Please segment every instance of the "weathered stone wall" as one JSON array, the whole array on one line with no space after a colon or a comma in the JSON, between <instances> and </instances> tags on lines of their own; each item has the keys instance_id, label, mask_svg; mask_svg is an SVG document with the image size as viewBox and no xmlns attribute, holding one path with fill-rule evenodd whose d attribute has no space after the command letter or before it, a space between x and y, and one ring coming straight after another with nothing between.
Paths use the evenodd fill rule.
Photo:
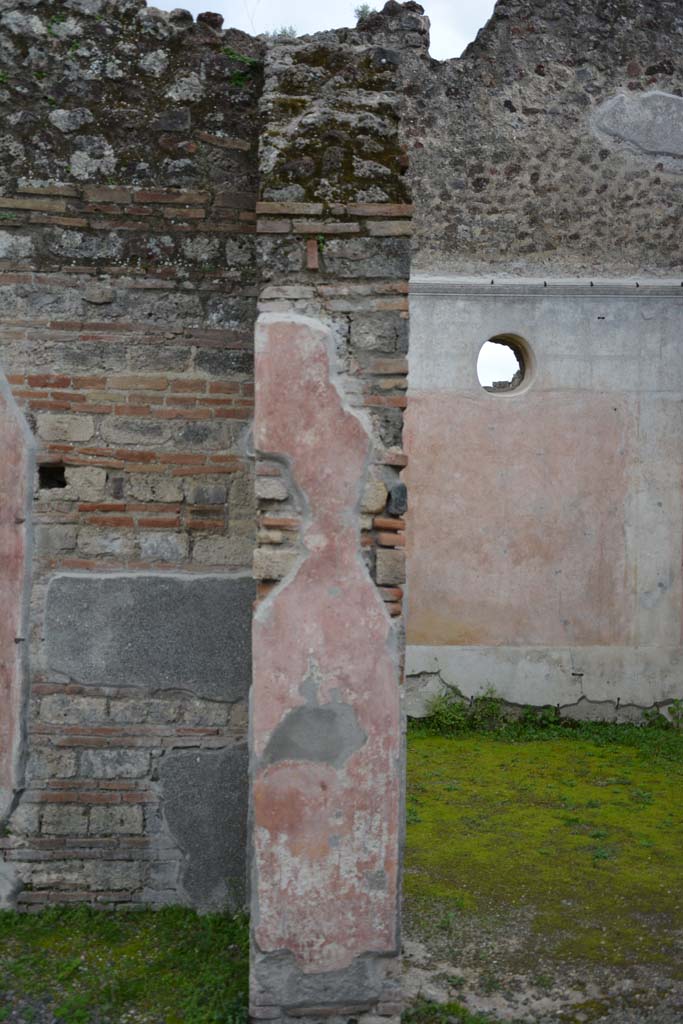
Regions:
<instances>
[{"instance_id":1,"label":"weathered stone wall","mask_svg":"<svg viewBox=\"0 0 683 1024\"><path fill-rule=\"evenodd\" d=\"M258 290L263 312L315 316L335 340L334 372L348 408L361 418L373 446L361 473L362 553L379 589L371 591L388 647L400 642L404 571L402 415L405 408L410 211L399 134L397 77L401 47L422 46L427 29L415 6L390 5L386 19L359 34L348 30L270 46L266 87L259 113L265 43L222 29L219 16L148 10L140 0L25 1L0 5L2 123L6 133L0 156L0 362L38 442L30 638L31 699L23 723L27 772L3 840L2 901L23 906L86 899L109 905L186 901L202 908L243 901L246 812L246 697L250 676L251 563L256 525L260 533L254 568L263 599L296 559L303 507L277 462L262 459L257 468L258 524L255 520L249 434L253 397L253 332ZM256 247L259 136L263 183ZM395 861L384 899L396 891L398 865ZM392 722L393 757L400 749L398 719ZM392 782L397 813L401 773Z\"/></svg>"},{"instance_id":2,"label":"weathered stone wall","mask_svg":"<svg viewBox=\"0 0 683 1024\"><path fill-rule=\"evenodd\" d=\"M439 64L417 50L406 66L404 141L408 148L415 201L416 252L413 266L418 270L464 274L564 276L668 275L682 270L680 180L683 172L683 66L680 52L683 12L677 0L498 0L493 17L461 58Z\"/></svg>"},{"instance_id":3,"label":"weathered stone wall","mask_svg":"<svg viewBox=\"0 0 683 1024\"><path fill-rule=\"evenodd\" d=\"M252 351L257 288L254 243L261 44L237 32L221 32L219 18L148 10L140 0L1 3L0 8L0 363L38 441L34 510L35 538L30 639L31 686L25 787L2 840L1 898L22 906L85 898L108 904L184 901L203 907L243 901L246 785L246 700L250 671L249 637L254 510L247 438L253 403Z\"/></svg>"}]
</instances>

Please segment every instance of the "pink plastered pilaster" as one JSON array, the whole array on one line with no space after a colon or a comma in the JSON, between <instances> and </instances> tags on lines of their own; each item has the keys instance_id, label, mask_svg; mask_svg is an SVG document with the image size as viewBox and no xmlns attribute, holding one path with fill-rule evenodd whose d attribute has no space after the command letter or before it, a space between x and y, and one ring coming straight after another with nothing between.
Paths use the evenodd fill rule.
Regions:
<instances>
[{"instance_id":1,"label":"pink plastered pilaster","mask_svg":"<svg viewBox=\"0 0 683 1024\"><path fill-rule=\"evenodd\" d=\"M256 609L253 631L254 670L251 700L252 828L252 1004L272 1003L283 1008L292 1001L292 989L278 991L278 965L286 955L294 970L306 976L343 971L364 955L388 958L397 953L401 787L401 743L398 654L388 614L360 554L359 505L371 451L370 432L360 417L346 406L330 365L333 349L329 332L320 322L292 315L264 315L257 324L255 446L258 454L283 464L304 511L298 560L285 578Z\"/></svg>"},{"instance_id":2,"label":"pink plastered pilaster","mask_svg":"<svg viewBox=\"0 0 683 1024\"><path fill-rule=\"evenodd\" d=\"M0 715L0 820L11 807L13 796L21 782L21 722L24 700L24 624L26 605L28 546L28 509L32 460L32 440L26 424L12 398L6 382L0 373Z\"/></svg>"}]
</instances>

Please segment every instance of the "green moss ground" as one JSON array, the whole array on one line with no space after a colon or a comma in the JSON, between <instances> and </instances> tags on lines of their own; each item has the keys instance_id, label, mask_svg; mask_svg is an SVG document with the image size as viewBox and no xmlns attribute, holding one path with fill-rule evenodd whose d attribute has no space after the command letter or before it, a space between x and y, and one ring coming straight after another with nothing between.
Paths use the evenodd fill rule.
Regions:
<instances>
[{"instance_id":1,"label":"green moss ground","mask_svg":"<svg viewBox=\"0 0 683 1024\"><path fill-rule=\"evenodd\" d=\"M49 911L34 915L0 914L0 1020L42 1021L53 1018L44 1015L44 1005L49 1005L58 1021L68 1024L85 1024L126 1021L148 1024L239 1024L247 1021L248 933L246 918L215 915L200 916L181 908L125 913L98 912L83 908Z\"/></svg>"},{"instance_id":2,"label":"green moss ground","mask_svg":"<svg viewBox=\"0 0 683 1024\"><path fill-rule=\"evenodd\" d=\"M408 902L444 912L449 908L466 915L520 908L534 911L534 931L542 937L545 953L559 959L576 957L616 964L670 961L667 935L683 928L683 896L680 885L683 856L683 738L669 733L663 750L659 730L624 727L620 738L604 743L605 733L593 726L584 739L573 733L548 739L474 733L449 738L436 735L412 735L409 747L408 822L405 891Z\"/></svg>"}]
</instances>

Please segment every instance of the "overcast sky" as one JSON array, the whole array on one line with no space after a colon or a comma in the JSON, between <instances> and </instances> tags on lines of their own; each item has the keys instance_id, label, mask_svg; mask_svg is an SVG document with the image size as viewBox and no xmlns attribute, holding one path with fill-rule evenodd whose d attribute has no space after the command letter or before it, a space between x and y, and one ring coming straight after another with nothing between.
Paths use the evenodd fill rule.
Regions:
<instances>
[{"instance_id":1,"label":"overcast sky","mask_svg":"<svg viewBox=\"0 0 683 1024\"><path fill-rule=\"evenodd\" d=\"M354 10L360 0L261 0L167 0L148 0L148 5L167 10L180 7L191 10L194 15L207 10L221 13L225 20L224 28L233 27L254 34L292 25L300 35L355 24ZM485 23L493 9L495 0L423 0L423 5L431 21L431 55L440 60L458 56ZM369 6L379 9L384 5L382 0Z\"/></svg>"}]
</instances>

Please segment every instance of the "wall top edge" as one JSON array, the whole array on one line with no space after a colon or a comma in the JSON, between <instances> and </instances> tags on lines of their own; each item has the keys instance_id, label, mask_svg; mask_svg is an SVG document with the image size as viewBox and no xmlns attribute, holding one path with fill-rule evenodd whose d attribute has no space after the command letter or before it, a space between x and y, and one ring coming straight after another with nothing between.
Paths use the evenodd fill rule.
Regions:
<instances>
[{"instance_id":1,"label":"wall top edge","mask_svg":"<svg viewBox=\"0 0 683 1024\"><path fill-rule=\"evenodd\" d=\"M606 279L594 278L528 278L462 277L453 275L415 274L410 279L410 295L444 295L453 294L479 296L568 295L610 295L655 296L659 295L674 296L679 295L683 300L683 280L679 278L626 278Z\"/></svg>"}]
</instances>

